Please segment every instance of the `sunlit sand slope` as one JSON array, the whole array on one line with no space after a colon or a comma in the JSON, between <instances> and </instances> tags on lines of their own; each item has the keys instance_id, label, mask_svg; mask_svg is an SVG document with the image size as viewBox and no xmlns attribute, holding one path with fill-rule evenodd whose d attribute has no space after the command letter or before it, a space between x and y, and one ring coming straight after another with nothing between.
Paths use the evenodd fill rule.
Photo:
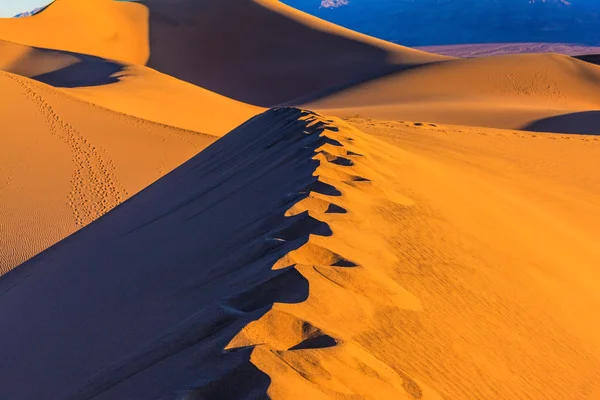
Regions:
<instances>
[{"instance_id":1,"label":"sunlit sand slope","mask_svg":"<svg viewBox=\"0 0 600 400\"><path fill-rule=\"evenodd\" d=\"M148 35L148 10L141 3L106 0L56 0L42 12L26 18L0 18L0 39L32 46L70 51L133 63L144 64L149 58Z\"/></svg>"},{"instance_id":2,"label":"sunlit sand slope","mask_svg":"<svg viewBox=\"0 0 600 400\"><path fill-rule=\"evenodd\" d=\"M15 399L263 399L341 398L394 399L492 398L513 399L596 399L599 394L598 324L599 298L595 288L600 252L596 245L600 217L596 206L600 197L596 153L599 142L590 137L542 136L445 126L351 120L360 130L342 121L295 109L275 109L253 118L168 175L100 219L0 279L0 373L3 388ZM528 155L518 164L513 160L521 153Z\"/></svg>"},{"instance_id":3,"label":"sunlit sand slope","mask_svg":"<svg viewBox=\"0 0 600 400\"><path fill-rule=\"evenodd\" d=\"M536 129L534 123L552 117L600 109L600 67L566 56L555 54L533 54L529 55L509 55L451 61L427 65L403 71L340 90L334 90L318 99L307 100L304 106L338 115L358 115L369 118L410 120L515 129L547 130L554 131L551 124L544 124L544 129ZM558 124L556 131L576 133L599 133L600 116L596 115L592 118L571 119L569 124Z\"/></svg>"},{"instance_id":4,"label":"sunlit sand slope","mask_svg":"<svg viewBox=\"0 0 600 400\"><path fill-rule=\"evenodd\" d=\"M109 111L74 99L46 85L12 74L0 72L0 86L2 93L0 118L3 128L0 134L0 274L10 269L92 221L191 157L195 153L214 141L214 137L164 126Z\"/></svg>"},{"instance_id":5,"label":"sunlit sand slope","mask_svg":"<svg viewBox=\"0 0 600 400\"><path fill-rule=\"evenodd\" d=\"M0 20L0 39L40 47L70 51L128 63L148 66L216 93L247 103L260 106L271 106L341 85L348 85L411 66L450 58L403 47L351 31L303 13L274 0L233 0L211 1L188 0L168 1L152 0L141 3L106 0L57 0L41 13L29 18Z\"/></svg>"},{"instance_id":6,"label":"sunlit sand slope","mask_svg":"<svg viewBox=\"0 0 600 400\"><path fill-rule=\"evenodd\" d=\"M375 152L381 145L349 127L294 108L270 111L246 123L178 169L99 220L5 276L0 282L1 303L14 305L0 308L2 358L0 365L3 383L16 400L42 396L49 399L180 398L186 392L190 398L250 398L312 395L318 397L353 394L366 398L396 397L405 398L424 393L425 398L436 398L428 388L411 375L377 359L368 347L355 340L378 317L374 313L382 307L419 312L422 303L387 275L393 272L395 257L384 239L376 209L388 205L409 210L413 201L394 190L395 174ZM40 385L22 384L34 378ZM45 351L34 350L43 342Z\"/></svg>"},{"instance_id":7,"label":"sunlit sand slope","mask_svg":"<svg viewBox=\"0 0 600 400\"><path fill-rule=\"evenodd\" d=\"M70 95L105 108L151 121L218 136L223 135L249 118L264 110L244 104L174 78L143 66L119 62L88 55L57 50L38 48L0 40L0 70L24 76L53 86Z\"/></svg>"}]
</instances>

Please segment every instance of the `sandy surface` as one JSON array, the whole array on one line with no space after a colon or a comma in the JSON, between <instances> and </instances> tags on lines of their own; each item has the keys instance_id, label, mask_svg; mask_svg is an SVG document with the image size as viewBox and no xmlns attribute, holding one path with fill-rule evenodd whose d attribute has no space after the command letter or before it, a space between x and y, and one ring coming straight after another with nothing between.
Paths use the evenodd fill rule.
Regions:
<instances>
[{"instance_id":1,"label":"sandy surface","mask_svg":"<svg viewBox=\"0 0 600 400\"><path fill-rule=\"evenodd\" d=\"M103 58L142 64L146 62L149 56L148 35L148 9L137 2L120 2L109 0L87 0L83 2L75 0L57 0L40 13L24 18L0 18L0 39L37 47L55 49L93 55Z\"/></svg>"},{"instance_id":2,"label":"sandy surface","mask_svg":"<svg viewBox=\"0 0 600 400\"><path fill-rule=\"evenodd\" d=\"M16 400L44 396L49 399L262 398L265 393L272 398L412 398L597 399L600 338L596 318L600 303L595 284L597 280L600 184L597 171L599 143L594 137L537 135L518 132L360 120L345 122L293 110L271 111L248 122L100 220L19 267L0 281L1 371L3 386Z\"/></svg>"},{"instance_id":3,"label":"sandy surface","mask_svg":"<svg viewBox=\"0 0 600 400\"><path fill-rule=\"evenodd\" d=\"M252 116L262 111L262 109L233 100L161 73L145 66L114 61L84 54L34 47L0 40L0 70L24 76L50 85L69 95L117 112L172 126L218 136L223 135ZM0 19L0 38L2 32Z\"/></svg>"},{"instance_id":4,"label":"sandy surface","mask_svg":"<svg viewBox=\"0 0 600 400\"><path fill-rule=\"evenodd\" d=\"M526 54L522 55L507 55L447 61L414 68L346 88L306 103L303 105L326 113L344 116L358 115L363 117L385 119L399 119L511 129L519 129L561 131L552 127L536 129L536 123L552 118L593 111L600 107L600 66L559 54ZM600 134L598 116L570 122L570 133Z\"/></svg>"},{"instance_id":5,"label":"sandy surface","mask_svg":"<svg viewBox=\"0 0 600 400\"><path fill-rule=\"evenodd\" d=\"M600 206L600 66L558 54L513 55L464 59L441 57L387 43L317 20L272 0L158 1L136 4L97 0L59 0L41 14L18 20L0 20L0 353L0 398L61 400L339 399L507 399L594 400L600 398L599 270ZM334 118L295 108L263 109L279 103L306 105Z\"/></svg>"},{"instance_id":6,"label":"sandy surface","mask_svg":"<svg viewBox=\"0 0 600 400\"><path fill-rule=\"evenodd\" d=\"M116 113L73 99L46 85L8 73L0 72L0 85L2 93L0 120L5 127L0 135L0 207L2 214L0 221L0 272L5 272L100 216L163 175L215 140L213 136L172 128Z\"/></svg>"},{"instance_id":7,"label":"sandy surface","mask_svg":"<svg viewBox=\"0 0 600 400\"><path fill-rule=\"evenodd\" d=\"M152 0L143 3L126 3L109 0L57 0L47 9L33 17L16 19L0 19L0 39L38 47L64 50L137 65L145 65L227 97L258 106L272 106L336 86L398 70L406 67L450 58L407 48L360 34L310 16L274 0L226 0L215 2L191 0L166 1ZM42 30L45 35L37 35L38 30Z\"/></svg>"}]
</instances>

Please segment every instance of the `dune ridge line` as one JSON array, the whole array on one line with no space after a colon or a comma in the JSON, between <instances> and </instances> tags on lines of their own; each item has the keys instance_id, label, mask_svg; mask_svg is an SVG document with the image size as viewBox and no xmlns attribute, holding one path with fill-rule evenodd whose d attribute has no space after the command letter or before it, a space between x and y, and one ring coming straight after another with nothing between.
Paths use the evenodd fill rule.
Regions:
<instances>
[{"instance_id":1,"label":"dune ridge line","mask_svg":"<svg viewBox=\"0 0 600 400\"><path fill-rule=\"evenodd\" d=\"M386 269L395 267L397 260L383 236L375 209L388 203L409 210L415 202L394 190L393 153L386 152L384 143L369 137L339 119L329 119L311 111L278 107L253 118L202 153L88 227L57 246L58 256L69 246L77 245L83 253L99 251L117 254L104 262L94 262L91 269L112 267L135 280L136 268L120 256L119 246L144 246L137 236L162 241L173 231L167 227L181 218L181 237L206 237L211 229L210 212L222 202L216 192L227 193L227 200L241 196L244 190L269 190L268 196L249 207L256 215L245 211L236 231L229 231L230 243L216 243L214 261L193 268L183 275L161 264L144 266L147 274L169 273L169 284L160 283L150 292L172 290L176 297L168 304L170 311L165 320L173 319L173 309L190 309L185 317L134 338L117 357L106 357L103 363L88 362L90 374L66 386L57 382L58 398L71 399L112 398L126 396L169 399L295 398L305 396L316 399L353 395L362 398L421 398L431 391L415 378L380 359L354 337L368 331L369 321L381 318L380 311L392 307L418 313L422 307L418 299L386 275ZM196 194L160 201L123 225L119 214L128 215L155 195L168 195L165 185L174 182L183 186L185 176L211 184ZM48 257L43 253L0 281L5 290L0 295L17 296L25 277ZM139 384L154 376L162 376L172 370L182 375L164 385L158 382L141 390ZM181 303L182 292L201 299L203 289L216 292L211 301ZM116 223L118 233L98 248L96 235ZM201 250L179 243L179 257L197 254ZM203 360L200 370L181 371L181 360L186 364ZM149 315L137 310L137 324L143 325ZM152 303L139 294L140 308L150 308ZM251 178L241 180L238 169L243 166ZM76 258L64 262L61 269L77 264ZM121 296L119 289L111 288L113 301ZM109 318L127 319L114 309ZM119 284L126 297L128 277ZM104 283L95 281L95 290L102 294ZM333 299L344 302L344 307L334 307ZM83 303L96 302L93 297L82 299ZM160 246L154 258L162 258ZM232 289L220 291L221 283ZM223 174L223 164L232 166ZM76 342L95 339L78 337ZM273 182L286 182L280 188Z\"/></svg>"},{"instance_id":2,"label":"dune ridge line","mask_svg":"<svg viewBox=\"0 0 600 400\"><path fill-rule=\"evenodd\" d=\"M316 285L352 292L355 296L366 290L370 303L384 303L390 300L375 293L376 287L402 297L403 308L420 309L419 301L401 289L381 280L365 269L373 266L357 263L356 255L370 251L351 239L341 247L334 226L372 206L380 200L372 180L383 177L377 171L377 162L371 162L367 140L360 132L338 119L329 119L311 111L280 107L267 112L263 118L277 113L290 120L281 130L281 138L270 146L297 147L300 164L310 162L313 167L312 178L297 191L288 195L291 199L284 214L285 220L259 239L267 241L265 258L275 252L284 254L272 264L272 277L220 302L225 310L246 314L259 312L264 314L244 327L225 347L227 353L251 349L250 361L272 379L266 394L275 398L295 398L299 396L328 399L332 396L351 395L369 398L380 396L402 398L422 398L423 390L415 380L381 361L351 338L359 329L332 322L329 317L322 318L332 312L332 305L321 301L310 294ZM229 398L226 388L240 381L240 374L235 371L187 392L181 399ZM353 379L354 369L376 370L371 382L377 389ZM403 206L412 206L411 200L395 193L395 202ZM359 195L363 204L347 207ZM305 282L309 285L306 297L300 288ZM300 121L306 124L303 129L292 129ZM354 248L348 253L337 249ZM264 393L257 393L256 399L263 398ZM368 231L361 239L369 240ZM312 307L321 309L307 312ZM328 377L329 382L325 383L323 377ZM320 311L321 317L313 317Z\"/></svg>"}]
</instances>

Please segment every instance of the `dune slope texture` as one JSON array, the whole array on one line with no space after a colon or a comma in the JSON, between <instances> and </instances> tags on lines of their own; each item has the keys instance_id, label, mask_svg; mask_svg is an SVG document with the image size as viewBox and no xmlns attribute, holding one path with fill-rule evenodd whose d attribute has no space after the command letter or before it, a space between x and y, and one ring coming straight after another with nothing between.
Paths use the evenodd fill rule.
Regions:
<instances>
[{"instance_id":1,"label":"dune slope texture","mask_svg":"<svg viewBox=\"0 0 600 400\"><path fill-rule=\"evenodd\" d=\"M144 6L136 2L124 2L108 0L56 0L40 13L26 18L0 18L0 39L37 47L61 50L93 55L104 58L139 64L145 63L149 57L148 38L148 13Z\"/></svg>"},{"instance_id":2,"label":"dune slope texture","mask_svg":"<svg viewBox=\"0 0 600 400\"><path fill-rule=\"evenodd\" d=\"M151 186L95 222L0 279L0 310L0 374L4 389L15 399L291 399L302 398L431 399L454 398L553 399L593 399L600 395L597 322L599 299L594 287L600 255L596 242L600 217L594 207L600 195L597 176L585 171L594 166L598 142L586 136L576 141L507 134L501 131L447 133L453 128L351 120L373 134L368 135L342 121L295 109L273 109L248 121ZM528 161L511 170L510 147L529 154ZM573 182L564 179L573 170L581 178Z\"/></svg>"},{"instance_id":3,"label":"dune slope texture","mask_svg":"<svg viewBox=\"0 0 600 400\"><path fill-rule=\"evenodd\" d=\"M600 118L594 111L600 108L599 89L600 67L558 54L510 55L461 60L414 50L360 34L310 16L274 0L227 0L219 1L181 0L174 2L154 0L134 4L105 0L58 0L43 12L31 18L0 20L0 38L32 46L74 52L85 61L51 76L57 86L56 77L70 75L78 68L78 75L96 79L75 85L68 79L68 91L87 100L115 110L158 122L220 136L263 109L258 107L299 106L330 115L409 120L500 128L587 134L599 134ZM103 61L91 63L91 55Z\"/></svg>"},{"instance_id":4,"label":"dune slope texture","mask_svg":"<svg viewBox=\"0 0 600 400\"><path fill-rule=\"evenodd\" d=\"M69 95L108 109L159 123L213 135L221 136L262 110L259 108L244 104L166 75L144 66L114 61L89 55L59 50L39 48L0 40L0 70L16 74L48 84Z\"/></svg>"},{"instance_id":5,"label":"dune slope texture","mask_svg":"<svg viewBox=\"0 0 600 400\"><path fill-rule=\"evenodd\" d=\"M5 72L0 72L0 87L2 91L0 121L3 127L0 138L0 275L92 221L171 170L214 141L215 137L173 128L117 113L77 100L45 84Z\"/></svg>"},{"instance_id":6,"label":"dune slope texture","mask_svg":"<svg viewBox=\"0 0 600 400\"><path fill-rule=\"evenodd\" d=\"M126 3L109 0L57 0L40 14L28 18L0 20L0 39L37 47L64 50L137 65L145 65L208 90L242 102L260 106L272 106L299 98L337 86L350 84L411 66L449 58L414 50L359 34L310 16L274 0L236 0L208 1L190 0L166 1L152 0L141 3Z\"/></svg>"},{"instance_id":7,"label":"dune slope texture","mask_svg":"<svg viewBox=\"0 0 600 400\"><path fill-rule=\"evenodd\" d=\"M370 118L395 119L512 129L542 130L554 132L600 134L598 117L573 122L567 130L559 125L555 128L535 129L535 123L549 118L600 109L600 67L574 58L557 54L518 54L449 61L425 65L398 72L334 92L316 99L308 99L303 106L331 114L348 116L357 115Z\"/></svg>"},{"instance_id":8,"label":"dune slope texture","mask_svg":"<svg viewBox=\"0 0 600 400\"><path fill-rule=\"evenodd\" d=\"M377 229L370 227L363 214L375 206L385 193L397 207L410 207L411 201L395 191L386 177L394 175L367 153L373 144L348 126L337 126L314 114L294 109L271 110L247 123L111 213L5 276L0 283L3 304L13 302L14 306L0 308L3 359L0 364L5 389L17 400L42 396L49 399L180 398L262 398L266 392L281 399L310 395L314 398L353 394L368 398L419 396L428 389L371 354L369 349L351 339L365 326L354 322L374 318L373 311L388 306L417 311L421 302L385 275L395 259ZM24 384L34 378L40 385Z\"/></svg>"}]
</instances>

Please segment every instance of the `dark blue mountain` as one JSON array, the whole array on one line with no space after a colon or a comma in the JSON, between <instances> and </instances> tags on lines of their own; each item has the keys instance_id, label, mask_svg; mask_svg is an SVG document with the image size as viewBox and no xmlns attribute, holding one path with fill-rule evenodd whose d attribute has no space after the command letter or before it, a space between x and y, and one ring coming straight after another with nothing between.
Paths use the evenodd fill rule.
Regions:
<instances>
[{"instance_id":1,"label":"dark blue mountain","mask_svg":"<svg viewBox=\"0 0 600 400\"><path fill-rule=\"evenodd\" d=\"M600 45L600 0L334 0L283 0L289 5L319 17L354 30L394 42L410 46L481 43L556 42Z\"/></svg>"}]
</instances>

